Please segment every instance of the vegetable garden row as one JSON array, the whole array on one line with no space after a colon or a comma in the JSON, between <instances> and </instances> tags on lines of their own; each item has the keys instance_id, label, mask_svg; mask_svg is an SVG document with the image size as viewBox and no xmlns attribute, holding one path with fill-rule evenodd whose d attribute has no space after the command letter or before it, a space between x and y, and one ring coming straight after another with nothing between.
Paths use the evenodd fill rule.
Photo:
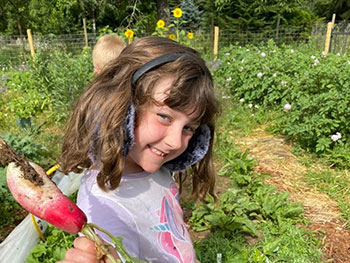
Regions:
<instances>
[{"instance_id":1,"label":"vegetable garden row","mask_svg":"<svg viewBox=\"0 0 350 263\"><path fill-rule=\"evenodd\" d=\"M215 146L216 162L220 177L227 178L229 183L216 206L209 200L209 204L196 207L194 203L183 199L183 206L192 213L188 223L194 231L211 231L204 239L194 240L197 257L202 263L216 262L218 255L222 254L222 262L324 262L321 238L305 227L308 223L303 214L303 206L288 201L288 194L279 192L275 188L264 183L265 175L254 172L255 161L249 157L248 150L242 153L234 142L240 138L230 135L243 133L244 128L269 120L269 132L281 135L287 140L293 143L300 152L321 158L323 162L336 169L348 169L350 157L347 120L350 116L350 96L348 91L350 83L350 57L333 54L326 54L307 45L297 46L277 46L272 41L260 46L231 46L221 50L215 62L208 54L207 59L215 79L217 94L222 100L224 111L218 122L219 130ZM63 127L69 113L71 105L92 78L92 67L90 50L85 50L82 54L74 55L58 52L47 55L37 54L35 61L29 60L27 64L6 69L0 73L0 136L15 149L46 169L54 165L59 152ZM55 262L63 258L64 252L72 246L73 236L49 226L45 233L46 241L40 241L27 258L27 262ZM5 238L25 214L12 197L5 182L6 166L0 169L0 214L1 241ZM339 207L346 223L350 217L350 209L346 204Z\"/></svg>"}]
</instances>

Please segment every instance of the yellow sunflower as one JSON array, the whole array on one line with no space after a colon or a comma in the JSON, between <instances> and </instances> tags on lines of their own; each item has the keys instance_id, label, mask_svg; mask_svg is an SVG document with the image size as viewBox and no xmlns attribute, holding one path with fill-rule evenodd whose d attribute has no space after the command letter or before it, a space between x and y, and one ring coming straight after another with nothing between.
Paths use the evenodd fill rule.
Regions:
<instances>
[{"instance_id":1,"label":"yellow sunflower","mask_svg":"<svg viewBox=\"0 0 350 263\"><path fill-rule=\"evenodd\" d=\"M182 10L179 8L177 8L173 10L173 13L174 17L178 18L182 17Z\"/></svg>"},{"instance_id":2,"label":"yellow sunflower","mask_svg":"<svg viewBox=\"0 0 350 263\"><path fill-rule=\"evenodd\" d=\"M157 23L157 27L159 28L163 28L165 26L165 22L161 19L159 19Z\"/></svg>"},{"instance_id":3,"label":"yellow sunflower","mask_svg":"<svg viewBox=\"0 0 350 263\"><path fill-rule=\"evenodd\" d=\"M174 38L176 38L174 34L169 34L169 39L174 40L176 39Z\"/></svg>"},{"instance_id":4,"label":"yellow sunflower","mask_svg":"<svg viewBox=\"0 0 350 263\"><path fill-rule=\"evenodd\" d=\"M188 32L187 34L187 38L192 39L193 39L194 35L192 32Z\"/></svg>"},{"instance_id":5,"label":"yellow sunflower","mask_svg":"<svg viewBox=\"0 0 350 263\"><path fill-rule=\"evenodd\" d=\"M133 38L134 34L134 31L130 29L127 29L124 34L125 34L125 36L129 39Z\"/></svg>"}]
</instances>

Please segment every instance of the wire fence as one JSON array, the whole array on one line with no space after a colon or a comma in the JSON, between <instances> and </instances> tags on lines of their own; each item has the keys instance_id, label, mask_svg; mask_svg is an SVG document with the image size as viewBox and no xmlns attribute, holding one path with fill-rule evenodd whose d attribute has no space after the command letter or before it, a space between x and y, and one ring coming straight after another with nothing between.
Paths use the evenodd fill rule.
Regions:
<instances>
[{"instance_id":1,"label":"wire fence","mask_svg":"<svg viewBox=\"0 0 350 263\"><path fill-rule=\"evenodd\" d=\"M336 23L335 24L332 30L331 41L330 48L333 53L337 53L345 55L349 54L350 50L350 23L343 21Z\"/></svg>"},{"instance_id":2,"label":"wire fence","mask_svg":"<svg viewBox=\"0 0 350 263\"><path fill-rule=\"evenodd\" d=\"M272 39L277 44L291 44L310 43L315 49L323 49L327 27L327 22L314 23L311 32L283 27L273 30L256 30L246 31L231 29L220 30L219 37L219 49L226 46L233 45L262 44ZM52 52L57 50L74 53L81 53L82 49L86 46L85 34L72 34L58 35L50 34L48 35L33 35L34 45L35 52ZM19 65L25 62L27 57L30 53L30 49L27 36L12 35L12 36L0 36L0 70L4 70L8 66ZM193 47L203 53L207 54L213 50L213 41L214 37L212 32L208 30L197 30L194 35ZM87 36L87 42L89 47L93 47L96 42L98 36L90 32ZM341 42L337 41L333 46L339 47Z\"/></svg>"}]
</instances>

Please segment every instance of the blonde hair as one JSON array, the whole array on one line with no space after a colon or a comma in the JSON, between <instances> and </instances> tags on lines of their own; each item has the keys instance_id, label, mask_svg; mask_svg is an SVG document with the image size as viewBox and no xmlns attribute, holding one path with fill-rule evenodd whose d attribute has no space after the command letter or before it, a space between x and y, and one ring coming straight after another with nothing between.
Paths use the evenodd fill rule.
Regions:
<instances>
[{"instance_id":1,"label":"blonde hair","mask_svg":"<svg viewBox=\"0 0 350 263\"><path fill-rule=\"evenodd\" d=\"M210 72L196 51L169 39L157 37L145 37L135 41L124 49L118 58L108 65L100 75L98 75L79 99L71 116L67 126L64 138L60 162L62 171L66 173L71 171L80 172L82 168L89 168L92 164L91 158L96 158L102 167L97 177L98 184L103 190L114 189L120 184L125 158L123 151L125 132L123 128L125 118L131 104L135 105L136 113L144 106L152 100L152 92L156 82L163 77L172 76L173 82L169 94L164 103L171 108L182 111L195 108L201 124L207 124L211 132L209 150L203 159L188 170L185 175L191 175L193 188L192 196L202 201L208 192L214 197L215 171L212 158L212 150L215 128L215 118L220 108L218 102L215 97L212 79ZM177 53L192 56L191 60L182 57L172 62L167 63L142 75L133 87L131 83L134 72L150 60L168 53Z\"/></svg>"},{"instance_id":2,"label":"blonde hair","mask_svg":"<svg viewBox=\"0 0 350 263\"><path fill-rule=\"evenodd\" d=\"M93 63L95 72L100 73L106 65L109 62L119 56L119 55L123 49L124 49L125 45L124 41L116 35L114 34L108 34L110 35L105 35L98 39L98 40L93 49L92 56Z\"/></svg>"}]
</instances>

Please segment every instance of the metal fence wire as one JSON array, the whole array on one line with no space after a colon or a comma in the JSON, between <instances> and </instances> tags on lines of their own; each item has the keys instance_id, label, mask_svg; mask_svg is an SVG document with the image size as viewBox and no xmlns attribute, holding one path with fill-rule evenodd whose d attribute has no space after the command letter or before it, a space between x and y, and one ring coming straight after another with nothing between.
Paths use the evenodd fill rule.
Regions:
<instances>
[{"instance_id":1,"label":"metal fence wire","mask_svg":"<svg viewBox=\"0 0 350 263\"><path fill-rule=\"evenodd\" d=\"M313 25L311 32L286 27L282 27L277 30L253 30L245 31L234 29L228 29L220 30L219 35L219 48L232 45L262 44L272 39L278 44L289 44L310 43L317 49L323 49L327 27L327 22L318 22ZM34 46L35 52L51 52L57 50L66 52L79 53L86 44L85 39L85 34L72 34L56 35L52 34L46 35L33 34ZM18 65L23 63L30 52L27 36L12 35L12 36L0 36L0 70L11 65ZM350 27L348 22L338 22L334 27L331 47L333 52L338 52L343 54L347 54ZM212 52L213 48L213 32L201 29L194 32L194 36L193 47L204 53ZM96 42L98 36L93 33L87 33L87 39L89 47L93 47ZM136 34L135 37L141 37Z\"/></svg>"},{"instance_id":2,"label":"metal fence wire","mask_svg":"<svg viewBox=\"0 0 350 263\"><path fill-rule=\"evenodd\" d=\"M350 34L350 23L343 21L336 23L335 24L332 30L331 38L330 51L334 53L338 53L343 55L347 55L349 53L350 45L350 38L349 40Z\"/></svg>"}]
</instances>

